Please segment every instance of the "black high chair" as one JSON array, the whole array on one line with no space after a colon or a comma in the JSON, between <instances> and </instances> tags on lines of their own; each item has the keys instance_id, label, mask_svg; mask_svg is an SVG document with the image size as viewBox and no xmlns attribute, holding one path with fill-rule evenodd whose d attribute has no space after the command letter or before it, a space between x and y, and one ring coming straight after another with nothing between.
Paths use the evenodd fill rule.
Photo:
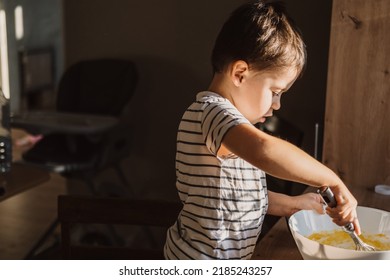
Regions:
<instances>
[{"instance_id":1,"label":"black high chair","mask_svg":"<svg viewBox=\"0 0 390 280\"><path fill-rule=\"evenodd\" d=\"M97 174L108 168L114 168L123 183L125 192L131 193L128 182L120 166L121 161L128 156L130 152L132 135L127 123L121 118L123 112L134 93L138 79L137 71L134 63L128 60L114 59L97 59L78 62L67 69L60 80L57 91L56 112L44 111L28 111L20 115L14 116L11 121L12 127L21 128L32 134L42 134L43 138L22 155L23 163L37 166L59 174L67 179L79 179L86 183L91 194L98 195L99 191L94 181ZM26 258L31 258L36 250L58 225L56 220Z\"/></svg>"}]
</instances>

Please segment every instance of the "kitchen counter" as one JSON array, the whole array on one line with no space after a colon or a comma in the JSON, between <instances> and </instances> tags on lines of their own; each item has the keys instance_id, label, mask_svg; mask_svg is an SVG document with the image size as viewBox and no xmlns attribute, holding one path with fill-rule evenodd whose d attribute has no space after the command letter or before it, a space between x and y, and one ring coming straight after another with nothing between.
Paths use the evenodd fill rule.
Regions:
<instances>
[{"instance_id":1,"label":"kitchen counter","mask_svg":"<svg viewBox=\"0 0 390 280\"><path fill-rule=\"evenodd\" d=\"M264 237L264 238L259 241L255 249L252 259L263 260L267 259L270 260L302 260L300 253L290 232L285 218L281 218ZM374 192L374 188L372 186L371 188L351 190L353 194L358 201L359 205L369 207L381 209L386 211L390 211L390 196L381 195ZM315 191L315 188L308 188L307 191Z\"/></svg>"}]
</instances>

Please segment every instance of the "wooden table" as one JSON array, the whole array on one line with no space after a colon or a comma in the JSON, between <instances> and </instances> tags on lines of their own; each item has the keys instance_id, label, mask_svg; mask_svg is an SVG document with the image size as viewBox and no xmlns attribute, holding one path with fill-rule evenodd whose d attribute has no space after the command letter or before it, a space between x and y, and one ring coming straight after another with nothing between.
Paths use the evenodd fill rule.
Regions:
<instances>
[{"instance_id":1,"label":"wooden table","mask_svg":"<svg viewBox=\"0 0 390 280\"><path fill-rule=\"evenodd\" d=\"M16 162L12 164L10 173L0 173L0 202L10 197L34 187L35 187L49 180L50 178L49 172L42 169L21 163Z\"/></svg>"},{"instance_id":2,"label":"wooden table","mask_svg":"<svg viewBox=\"0 0 390 280\"><path fill-rule=\"evenodd\" d=\"M302 257L289 230L286 220L287 219L281 218L267 234L257 245L252 259L263 260L302 260ZM353 194L358 201L359 205L381 209L386 211L390 211L390 196L381 195L375 193L373 187L370 188L351 190ZM311 187L309 191L312 191Z\"/></svg>"}]
</instances>

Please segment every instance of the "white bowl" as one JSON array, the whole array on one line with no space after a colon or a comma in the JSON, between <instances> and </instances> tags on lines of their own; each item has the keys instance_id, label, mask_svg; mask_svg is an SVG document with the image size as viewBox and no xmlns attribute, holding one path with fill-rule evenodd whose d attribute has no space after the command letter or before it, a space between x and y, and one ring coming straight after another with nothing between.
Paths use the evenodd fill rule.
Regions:
<instances>
[{"instance_id":1,"label":"white bowl","mask_svg":"<svg viewBox=\"0 0 390 280\"><path fill-rule=\"evenodd\" d=\"M333 223L328 215L320 215L313 211L303 210L291 216L288 223L297 246L303 258L308 260L331 259L335 260L340 259L390 259L390 251L376 251L372 252L351 250L328 245L323 245L306 237L315 232L326 231L339 229L341 228ZM383 233L390 237L390 212L367 207L358 206L357 209L358 218L363 232L372 234Z\"/></svg>"}]
</instances>

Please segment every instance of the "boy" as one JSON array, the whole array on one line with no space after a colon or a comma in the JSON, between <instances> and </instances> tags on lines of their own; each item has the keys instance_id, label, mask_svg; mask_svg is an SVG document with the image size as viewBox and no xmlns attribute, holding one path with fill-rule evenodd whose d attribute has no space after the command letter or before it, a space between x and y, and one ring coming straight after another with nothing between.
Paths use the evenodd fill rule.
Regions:
<instances>
[{"instance_id":1,"label":"boy","mask_svg":"<svg viewBox=\"0 0 390 280\"><path fill-rule=\"evenodd\" d=\"M280 4L263 1L255 1L243 5L234 11L219 33L213 50L212 59L214 75L208 90L198 94L196 100L186 111L179 126L177 141L176 168L177 180L176 186L184 206L175 224L168 231L164 252L167 259L250 259L252 255L266 213L287 217L301 209L311 209L323 213L320 195L309 193L294 197L268 191L266 185L265 172L281 178L317 187L330 187L334 193L339 205L333 209L327 208L327 212L337 224L342 225L350 221L354 223L357 233L361 232L356 216L356 201L341 180L329 169L299 149L287 142L271 136L255 128L253 124L262 122L280 108L280 96L289 89L301 73L306 62L305 46L300 34Z\"/></svg>"}]
</instances>

